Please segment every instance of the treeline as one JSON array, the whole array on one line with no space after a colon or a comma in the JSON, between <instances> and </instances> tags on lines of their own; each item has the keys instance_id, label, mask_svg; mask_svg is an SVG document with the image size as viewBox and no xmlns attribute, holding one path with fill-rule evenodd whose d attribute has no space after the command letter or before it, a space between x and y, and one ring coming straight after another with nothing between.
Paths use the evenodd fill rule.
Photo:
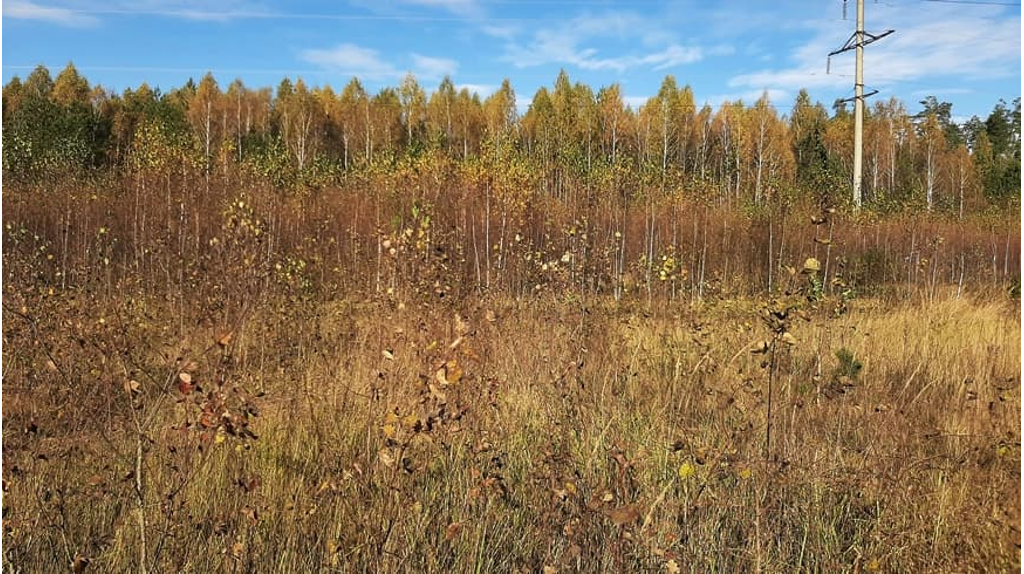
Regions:
<instances>
[{"instance_id":1,"label":"treeline","mask_svg":"<svg viewBox=\"0 0 1024 574\"><path fill-rule=\"evenodd\" d=\"M667 77L659 94L635 111L624 104L617 85L594 91L561 73L552 89L541 88L521 117L509 82L484 100L446 80L429 96L412 77L371 97L355 79L340 93L286 80L276 90L247 88L237 80L223 90L211 76L161 95L145 85L117 96L90 84L69 65L53 82L44 67L5 86L3 94L4 241L5 291L56 292L101 285L109 292L158 294L189 314L244 307L274 293L311 300L322 297L440 298L448 301L481 292L518 296L541 293L605 294L617 299L676 300L782 292L803 277L796 273L809 257L821 261L818 288L825 294L847 297L870 293L939 295L950 284L958 295L968 289L1001 292L1019 284L1019 99L1013 112L1000 103L988 118L957 126L951 120L949 105L929 99L923 117L910 116L897 100L875 104L866 126L866 210L849 210L852 114L840 107L831 115L802 92L790 114L783 116L764 96L750 107L740 102L695 108L692 91Z\"/></svg>"},{"instance_id":2,"label":"treeline","mask_svg":"<svg viewBox=\"0 0 1024 574\"><path fill-rule=\"evenodd\" d=\"M516 95L508 79L485 100L445 78L429 95L412 75L372 95L354 78L338 94L329 86L309 87L301 79L281 81L276 89L247 87L238 79L223 89L211 74L165 93L143 84L120 95L90 83L70 64L53 79L42 65L23 80L15 76L3 89L3 169L6 177L19 181L100 173L132 174L192 171L210 177L246 175L261 177L281 187L331 185L356 172L393 169L405 158L434 154L463 164L490 160L495 177L511 178L548 196L563 199L580 187L618 187L624 193L639 193L633 181L665 191L702 195L719 203L761 205L774 198L826 196L828 204L845 200L852 164L852 112L838 102L831 113L802 90L791 108L780 110L765 95L749 105L741 101L697 107L692 89L667 76L658 93L636 110L625 104L618 84L595 90L560 73L552 88L539 88L525 114L517 114ZM952 120L951 105L929 97L915 116L897 99L875 102L866 114L864 190L867 204L878 211L904 207L955 212L958 216L990 206L1020 203L1020 98L1011 107L1000 101L986 119L975 117L959 126Z\"/></svg>"}]
</instances>

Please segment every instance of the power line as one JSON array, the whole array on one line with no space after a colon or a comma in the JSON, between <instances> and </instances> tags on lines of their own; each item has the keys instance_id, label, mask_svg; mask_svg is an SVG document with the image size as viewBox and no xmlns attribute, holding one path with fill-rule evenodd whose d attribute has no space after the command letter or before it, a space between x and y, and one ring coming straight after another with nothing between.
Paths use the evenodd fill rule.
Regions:
<instances>
[{"instance_id":1,"label":"power line","mask_svg":"<svg viewBox=\"0 0 1024 574\"><path fill-rule=\"evenodd\" d=\"M477 18L469 16L438 16L403 14L356 14L334 13L297 13L246 11L164 10L156 9L67 9L66 13L79 15L144 16L161 16L213 21L235 19L274 20L331 20L354 21L406 21L429 22L462 22L484 20L491 22L521 22L542 21L546 18L536 17L495 17Z\"/></svg>"},{"instance_id":2,"label":"power line","mask_svg":"<svg viewBox=\"0 0 1024 574\"><path fill-rule=\"evenodd\" d=\"M208 71L215 74L228 74L232 73L239 74L319 74L329 72L325 70L315 69L304 70L298 69L273 69L245 68L214 69L202 66L192 67L129 66L105 66L75 65L76 69L83 71L128 72L194 73L204 73ZM5 65L6 68L21 70L33 70L39 65Z\"/></svg>"},{"instance_id":3,"label":"power line","mask_svg":"<svg viewBox=\"0 0 1024 574\"><path fill-rule=\"evenodd\" d=\"M1017 7L1021 7L1021 3L992 1L990 0L922 0L926 2L941 3L968 5L995 6Z\"/></svg>"}]
</instances>

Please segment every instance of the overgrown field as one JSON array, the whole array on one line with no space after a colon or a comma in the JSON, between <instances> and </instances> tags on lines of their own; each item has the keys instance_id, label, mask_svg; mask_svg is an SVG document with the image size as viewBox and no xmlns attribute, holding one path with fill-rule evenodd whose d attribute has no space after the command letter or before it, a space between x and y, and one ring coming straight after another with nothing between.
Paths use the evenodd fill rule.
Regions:
<instances>
[{"instance_id":1,"label":"overgrown field","mask_svg":"<svg viewBox=\"0 0 1024 574\"><path fill-rule=\"evenodd\" d=\"M54 185L49 189L5 189L3 316L3 567L9 572L790 572L945 572L1006 571L1020 569L1020 382L1019 225L1003 218L959 222L899 216L873 219L804 206L776 216L659 200L643 210L583 218L568 212L504 215L472 195L372 196L355 187L295 198L264 189L217 188L180 197L136 189Z\"/></svg>"},{"instance_id":2,"label":"overgrown field","mask_svg":"<svg viewBox=\"0 0 1024 574\"><path fill-rule=\"evenodd\" d=\"M153 572L437 571L740 571L1005 571L1020 567L1020 308L1007 302L965 300L895 305L855 300L842 318L811 309L788 319L790 337L766 354L753 353L775 339L759 305L746 301L719 301L698 305L618 306L604 299L544 298L527 301L476 299L454 309L344 301L270 304L252 314L242 329L198 322L177 337L174 312L162 300L82 292L30 297L9 291L4 298L4 566L12 572L57 572L88 559L96 571L139 571L142 558ZM770 376L773 400L769 445L767 412Z\"/></svg>"}]
</instances>

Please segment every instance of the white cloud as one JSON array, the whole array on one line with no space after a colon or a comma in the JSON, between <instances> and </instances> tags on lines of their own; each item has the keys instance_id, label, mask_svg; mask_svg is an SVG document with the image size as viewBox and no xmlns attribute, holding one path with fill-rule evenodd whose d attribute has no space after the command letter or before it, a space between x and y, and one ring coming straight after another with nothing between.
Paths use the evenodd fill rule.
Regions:
<instances>
[{"instance_id":1,"label":"white cloud","mask_svg":"<svg viewBox=\"0 0 1024 574\"><path fill-rule=\"evenodd\" d=\"M874 5L877 15L872 19L898 31L865 49L865 82L869 88L891 86L910 81L914 87L934 83L935 87L921 91L932 93L937 89L947 88L951 79L959 81L1001 78L1018 73L1021 53L1021 28L1019 14L1009 18L1001 10L975 6L970 9L930 5L928 11L919 7ZM826 55L839 46L843 38L850 36L849 21L814 28L810 38L790 54L791 67L764 70L735 76L728 82L731 87L758 89L768 88L794 91L800 88L825 88L844 90L852 86L854 71L853 50L831 58L831 74L826 74Z\"/></svg>"},{"instance_id":2,"label":"white cloud","mask_svg":"<svg viewBox=\"0 0 1024 574\"><path fill-rule=\"evenodd\" d=\"M708 55L715 56L730 56L736 53L736 47L730 44L720 44L713 46L707 51Z\"/></svg>"},{"instance_id":3,"label":"white cloud","mask_svg":"<svg viewBox=\"0 0 1024 574\"><path fill-rule=\"evenodd\" d=\"M329 72L357 77L375 81L390 81L403 77L407 70L419 80L439 80L445 75L454 76L459 66L458 62L452 59L428 56L415 53L409 55L410 66L400 67L390 60L383 58L377 50L348 43L343 43L332 48L322 49L308 49L300 52L300 58Z\"/></svg>"},{"instance_id":4,"label":"white cloud","mask_svg":"<svg viewBox=\"0 0 1024 574\"><path fill-rule=\"evenodd\" d=\"M624 105L631 107L634 111L639 109L641 106L645 105L650 98L650 96L626 96L622 98Z\"/></svg>"},{"instance_id":5,"label":"white cloud","mask_svg":"<svg viewBox=\"0 0 1024 574\"><path fill-rule=\"evenodd\" d=\"M480 97L485 98L496 92L499 86L492 84L482 84L464 83L455 85L455 89L460 92L464 89L468 90L472 95L474 93L479 95Z\"/></svg>"},{"instance_id":6,"label":"white cloud","mask_svg":"<svg viewBox=\"0 0 1024 574\"><path fill-rule=\"evenodd\" d=\"M721 94L717 94L706 97L700 105L708 104L714 109L726 102L736 102L741 100L747 105L752 105L763 96L766 91L768 95L769 103L780 113L784 113L789 111L790 105L795 98L789 90L773 88L774 89L749 90L740 92Z\"/></svg>"},{"instance_id":7,"label":"white cloud","mask_svg":"<svg viewBox=\"0 0 1024 574\"><path fill-rule=\"evenodd\" d=\"M489 36L510 41L521 32L519 26L513 25L497 25L491 24L482 26L480 29L483 33Z\"/></svg>"},{"instance_id":8,"label":"white cloud","mask_svg":"<svg viewBox=\"0 0 1024 574\"><path fill-rule=\"evenodd\" d=\"M933 96L954 95L964 95L976 93L975 89L954 87L952 88L939 88L923 90L915 90L910 93L912 96L919 97Z\"/></svg>"},{"instance_id":9,"label":"white cloud","mask_svg":"<svg viewBox=\"0 0 1024 574\"><path fill-rule=\"evenodd\" d=\"M414 53L410 55L413 63L412 73L419 78L428 79L439 79L445 75L452 76L455 74L458 68L458 63L453 59L429 57Z\"/></svg>"},{"instance_id":10,"label":"white cloud","mask_svg":"<svg viewBox=\"0 0 1024 574\"><path fill-rule=\"evenodd\" d=\"M641 66L650 66L655 70L661 70L695 62L704 58L701 48L688 48L673 44L664 50L642 56L630 55L611 58L598 58L590 57L580 58L574 63L584 69L591 70L611 70L619 72L623 72L630 68Z\"/></svg>"},{"instance_id":11,"label":"white cloud","mask_svg":"<svg viewBox=\"0 0 1024 574\"><path fill-rule=\"evenodd\" d=\"M78 2L72 7L50 7L40 6L27 0L17 0L4 6L4 16L28 18L53 21L59 23L76 26L97 24L103 16L153 16L201 21L214 21L223 22L245 18L259 18L274 17L275 13L259 9L245 0L220 0L212 9L208 0L110 0L106 2Z\"/></svg>"},{"instance_id":12,"label":"white cloud","mask_svg":"<svg viewBox=\"0 0 1024 574\"><path fill-rule=\"evenodd\" d=\"M693 63L703 59L703 53L701 49L696 47L684 47L674 44L662 52L648 55L639 61L644 64L656 64L654 70L660 70L681 65Z\"/></svg>"},{"instance_id":13,"label":"white cloud","mask_svg":"<svg viewBox=\"0 0 1024 574\"><path fill-rule=\"evenodd\" d=\"M381 80L397 77L401 74L391 63L381 59L377 51L352 44L345 43L329 49L311 49L305 50L299 55L302 59L330 71L373 80Z\"/></svg>"},{"instance_id":14,"label":"white cloud","mask_svg":"<svg viewBox=\"0 0 1024 574\"><path fill-rule=\"evenodd\" d=\"M673 40L673 36L660 28L657 24L630 12L614 12L597 16L587 15L578 17L557 26L539 29L534 32L529 43L525 45L510 40L505 47L505 53L502 59L520 68L539 66L549 64L573 65L586 70L608 70L620 73L632 68L649 67L655 70L662 70L696 62L704 58L704 53L701 48L681 45ZM611 39L630 45L641 45L649 49L641 53L634 52L615 56L605 56L596 48L591 46L594 41Z\"/></svg>"},{"instance_id":15,"label":"white cloud","mask_svg":"<svg viewBox=\"0 0 1024 574\"><path fill-rule=\"evenodd\" d=\"M85 27L95 25L99 23L98 19L83 12L64 8L42 6L29 1L21 0L9 0L2 5L2 14L4 18L41 21L72 27Z\"/></svg>"}]
</instances>

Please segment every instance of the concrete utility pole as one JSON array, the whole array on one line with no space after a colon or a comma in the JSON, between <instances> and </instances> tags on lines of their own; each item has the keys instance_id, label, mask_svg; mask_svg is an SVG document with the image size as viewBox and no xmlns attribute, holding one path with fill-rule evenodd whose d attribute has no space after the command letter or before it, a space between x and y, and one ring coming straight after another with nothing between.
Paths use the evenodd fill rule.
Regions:
<instances>
[{"instance_id":1,"label":"concrete utility pole","mask_svg":"<svg viewBox=\"0 0 1024 574\"><path fill-rule=\"evenodd\" d=\"M855 113L854 154L853 189L853 198L855 209L859 210L862 206L863 136L864 81L863 74L864 40L864 0L857 0L857 26L855 34L856 39L855 62Z\"/></svg>"},{"instance_id":2,"label":"concrete utility pole","mask_svg":"<svg viewBox=\"0 0 1024 574\"><path fill-rule=\"evenodd\" d=\"M854 114L854 156L853 181L853 198L855 209L860 209L863 201L862 188L863 128L864 98L876 94L876 90L864 95L864 72L863 67L864 47L869 44L893 33L891 29L879 35L868 34L864 29L864 0L857 0L857 26L855 32L842 48L829 53L829 68L831 56L844 52L855 49L855 94L853 100L855 105ZM844 19L846 5L844 0Z\"/></svg>"}]
</instances>

